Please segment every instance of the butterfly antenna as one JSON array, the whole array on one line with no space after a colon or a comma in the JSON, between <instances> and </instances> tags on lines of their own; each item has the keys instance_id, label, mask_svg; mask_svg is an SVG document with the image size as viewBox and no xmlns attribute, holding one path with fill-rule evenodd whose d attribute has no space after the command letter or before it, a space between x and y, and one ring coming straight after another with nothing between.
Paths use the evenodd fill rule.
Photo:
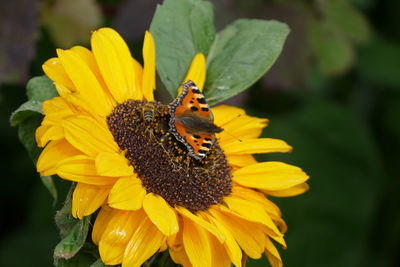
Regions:
<instances>
[{"instance_id":1,"label":"butterfly antenna","mask_svg":"<svg viewBox=\"0 0 400 267\"><path fill-rule=\"evenodd\" d=\"M220 127L222 128L230 123L234 120L242 116L244 114L238 114L238 115L219 126ZM243 140L242 140L236 136L232 134L226 130L223 131L225 132L232 137L233 137L239 141L239 142L243 142Z\"/></svg>"},{"instance_id":2,"label":"butterfly antenna","mask_svg":"<svg viewBox=\"0 0 400 267\"><path fill-rule=\"evenodd\" d=\"M232 137L233 137L240 142L243 142L243 140L234 135L229 132L225 130L224 130L226 133Z\"/></svg>"},{"instance_id":3,"label":"butterfly antenna","mask_svg":"<svg viewBox=\"0 0 400 267\"><path fill-rule=\"evenodd\" d=\"M238 115L229 120L221 125L218 126L221 127L225 126L230 123L234 120L242 116L244 114L238 114Z\"/></svg>"}]
</instances>

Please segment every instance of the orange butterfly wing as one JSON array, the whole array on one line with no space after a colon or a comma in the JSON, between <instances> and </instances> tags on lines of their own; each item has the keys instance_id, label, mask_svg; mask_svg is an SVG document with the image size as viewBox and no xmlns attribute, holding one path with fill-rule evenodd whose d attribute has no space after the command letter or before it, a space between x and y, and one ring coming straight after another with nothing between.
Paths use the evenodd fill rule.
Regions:
<instances>
[{"instance_id":1,"label":"orange butterfly wing","mask_svg":"<svg viewBox=\"0 0 400 267\"><path fill-rule=\"evenodd\" d=\"M178 140L185 144L188 149L190 155L196 159L200 159L204 158L214 143L214 136L211 134L198 134L188 133L184 125L179 121L175 119L181 117L185 114L193 112L198 116L204 117L206 120L213 121L213 116L204 96L198 88L193 82L189 81L183 85L184 90L178 98L174 100L170 107L169 112L171 116L170 124L170 130Z\"/></svg>"},{"instance_id":2,"label":"orange butterfly wing","mask_svg":"<svg viewBox=\"0 0 400 267\"><path fill-rule=\"evenodd\" d=\"M187 132L184 126L181 122L177 121L174 122L174 123L176 131L179 135L181 139L180 141L184 143L187 147L191 156L197 159L200 159L204 158L212 146L214 141L214 139L213 135L205 134L199 134L199 135L187 133Z\"/></svg>"},{"instance_id":3,"label":"orange butterfly wing","mask_svg":"<svg viewBox=\"0 0 400 267\"><path fill-rule=\"evenodd\" d=\"M212 121L212 114L204 96L198 88L193 84L194 85L189 85L187 88L187 93L185 97L183 98L181 103L183 110L188 110L197 113L197 114L211 119Z\"/></svg>"}]
</instances>

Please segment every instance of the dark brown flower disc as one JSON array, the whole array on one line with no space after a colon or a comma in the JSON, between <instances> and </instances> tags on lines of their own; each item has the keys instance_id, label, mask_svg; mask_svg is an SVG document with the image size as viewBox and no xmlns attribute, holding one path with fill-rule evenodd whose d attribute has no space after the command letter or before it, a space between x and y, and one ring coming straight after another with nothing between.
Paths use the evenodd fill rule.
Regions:
<instances>
[{"instance_id":1,"label":"dark brown flower disc","mask_svg":"<svg viewBox=\"0 0 400 267\"><path fill-rule=\"evenodd\" d=\"M224 154L217 141L203 160L198 160L188 155L187 148L172 135L169 131L168 123L170 119L167 106L158 102L137 101L131 100L116 107L108 119L109 128L121 150L127 151L125 155L130 162L148 193L152 192L161 196L172 206L182 206L193 212L207 209L210 205L221 203L223 197L230 194L232 185L230 166Z\"/></svg>"}]
</instances>

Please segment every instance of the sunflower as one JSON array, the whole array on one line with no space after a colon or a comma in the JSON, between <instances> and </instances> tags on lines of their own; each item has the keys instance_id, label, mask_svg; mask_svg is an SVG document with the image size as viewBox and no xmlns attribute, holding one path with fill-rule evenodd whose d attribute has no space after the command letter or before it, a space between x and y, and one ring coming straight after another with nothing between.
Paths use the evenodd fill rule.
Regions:
<instances>
[{"instance_id":1,"label":"sunflower","mask_svg":"<svg viewBox=\"0 0 400 267\"><path fill-rule=\"evenodd\" d=\"M36 140L39 146L44 148L37 162L37 169L42 176L57 175L64 179L76 182L72 198L72 215L80 219L99 210L92 231L92 240L98 246L102 261L108 265L139 266L157 252L168 250L173 261L184 266L242 266L247 256L258 260L264 252L272 266L283 266L274 242L286 247L283 235L287 228L279 209L267 196L292 196L300 194L309 189L305 181L309 178L300 168L280 162L257 162L252 153L291 152L291 147L282 140L259 137L268 120L247 115L244 110L233 106L222 105L212 108L215 124L225 129L216 135L216 142L203 160L194 159L188 155L186 147L169 134L168 123L169 119L168 106L154 100L155 76L155 46L153 38L149 32L145 33L143 49L143 66L133 59L125 42L117 32L109 28L103 28L93 32L91 40L92 51L80 46L65 50L57 49L57 57L47 60L43 66L44 73L53 81L59 96L43 103L44 120L36 132ZM202 89L206 78L206 62L203 54L196 54L184 80L192 80Z\"/></svg>"}]
</instances>

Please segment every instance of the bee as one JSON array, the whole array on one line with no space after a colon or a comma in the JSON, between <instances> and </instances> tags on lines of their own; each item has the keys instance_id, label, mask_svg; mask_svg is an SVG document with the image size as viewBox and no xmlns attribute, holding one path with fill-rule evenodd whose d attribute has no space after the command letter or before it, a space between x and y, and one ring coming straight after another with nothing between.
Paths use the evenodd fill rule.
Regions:
<instances>
[{"instance_id":1,"label":"bee","mask_svg":"<svg viewBox=\"0 0 400 267\"><path fill-rule=\"evenodd\" d=\"M144 120L147 124L151 124L154 120L155 116L154 108L153 106L149 104L145 104L143 107L142 112L142 116Z\"/></svg>"}]
</instances>

